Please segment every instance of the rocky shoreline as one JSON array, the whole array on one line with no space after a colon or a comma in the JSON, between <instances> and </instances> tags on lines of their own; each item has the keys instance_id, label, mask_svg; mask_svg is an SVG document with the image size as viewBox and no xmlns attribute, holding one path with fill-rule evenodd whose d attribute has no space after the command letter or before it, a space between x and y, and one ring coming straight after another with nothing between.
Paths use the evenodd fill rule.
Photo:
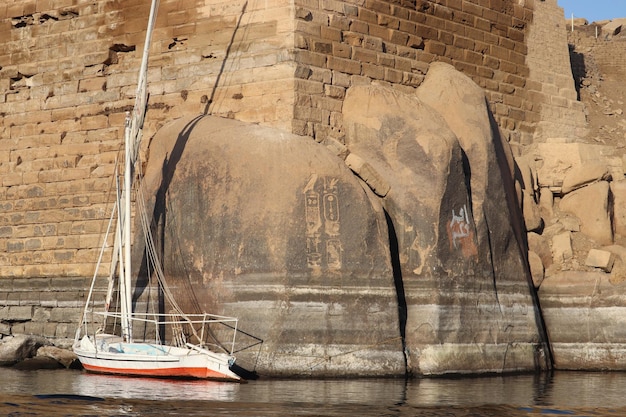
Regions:
<instances>
[{"instance_id":1,"label":"rocky shoreline","mask_svg":"<svg viewBox=\"0 0 626 417\"><path fill-rule=\"evenodd\" d=\"M71 350L72 339L67 339L51 340L41 336L21 334L15 335L4 335L0 340L0 366L26 370L41 369L59 369L63 368L72 369L81 369L82 367L77 357Z\"/></svg>"}]
</instances>

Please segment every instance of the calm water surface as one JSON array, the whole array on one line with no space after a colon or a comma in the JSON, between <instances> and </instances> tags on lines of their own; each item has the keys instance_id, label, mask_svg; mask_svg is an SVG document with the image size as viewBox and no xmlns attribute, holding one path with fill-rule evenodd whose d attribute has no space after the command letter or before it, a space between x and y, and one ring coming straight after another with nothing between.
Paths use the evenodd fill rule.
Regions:
<instances>
[{"instance_id":1,"label":"calm water surface","mask_svg":"<svg viewBox=\"0 0 626 417\"><path fill-rule=\"evenodd\" d=\"M564 373L452 379L418 379L406 381L401 379L326 380L257 380L245 384L115 377L90 374L78 371L58 370L23 371L0 367L0 416L293 416L437 416L460 417L499 416L626 416L626 373Z\"/></svg>"}]
</instances>

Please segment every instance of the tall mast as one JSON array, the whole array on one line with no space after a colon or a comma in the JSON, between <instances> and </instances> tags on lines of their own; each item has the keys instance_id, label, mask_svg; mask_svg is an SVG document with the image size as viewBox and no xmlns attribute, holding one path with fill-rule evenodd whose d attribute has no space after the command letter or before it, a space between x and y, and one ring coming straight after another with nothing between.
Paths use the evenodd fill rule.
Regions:
<instances>
[{"instance_id":1,"label":"tall mast","mask_svg":"<svg viewBox=\"0 0 626 417\"><path fill-rule=\"evenodd\" d=\"M152 34L155 23L159 0L153 0L151 6L138 81L136 96L132 116L127 121L125 129L125 167L124 172L123 219L122 223L123 229L123 259L124 263L123 274L120 278L120 285L122 309L122 334L125 340L132 341L132 332L131 317L132 313L131 274L132 270L131 257L131 191L134 174L134 166L137 159L141 138L147 103L147 78L148 60Z\"/></svg>"}]
</instances>

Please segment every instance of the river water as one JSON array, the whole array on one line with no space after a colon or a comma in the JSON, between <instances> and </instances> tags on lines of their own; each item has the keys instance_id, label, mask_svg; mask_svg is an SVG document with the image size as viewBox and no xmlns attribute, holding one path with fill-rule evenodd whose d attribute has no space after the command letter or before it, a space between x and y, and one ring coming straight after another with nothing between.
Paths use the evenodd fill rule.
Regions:
<instances>
[{"instance_id":1,"label":"river water","mask_svg":"<svg viewBox=\"0 0 626 417\"><path fill-rule=\"evenodd\" d=\"M443 416L447 417L512 416L626 416L626 373L589 373L559 372L551 374L538 374L465 378L405 379L311 380L259 380L241 384L205 381L165 380L107 376L67 370L42 370L28 371L0 367L0 416L306 416Z\"/></svg>"}]
</instances>

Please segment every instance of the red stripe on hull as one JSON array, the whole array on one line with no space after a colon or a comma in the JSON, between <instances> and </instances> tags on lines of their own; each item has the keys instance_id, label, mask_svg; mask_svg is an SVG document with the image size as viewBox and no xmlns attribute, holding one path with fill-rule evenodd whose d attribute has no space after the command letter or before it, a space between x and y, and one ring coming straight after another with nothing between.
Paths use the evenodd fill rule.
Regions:
<instances>
[{"instance_id":1,"label":"red stripe on hull","mask_svg":"<svg viewBox=\"0 0 626 417\"><path fill-rule=\"evenodd\" d=\"M82 365L87 371L96 373L139 376L158 377L187 378L210 379L228 381L238 381L238 380L221 373L205 368L192 368L184 367L160 369L126 369L102 367L84 364Z\"/></svg>"}]
</instances>

